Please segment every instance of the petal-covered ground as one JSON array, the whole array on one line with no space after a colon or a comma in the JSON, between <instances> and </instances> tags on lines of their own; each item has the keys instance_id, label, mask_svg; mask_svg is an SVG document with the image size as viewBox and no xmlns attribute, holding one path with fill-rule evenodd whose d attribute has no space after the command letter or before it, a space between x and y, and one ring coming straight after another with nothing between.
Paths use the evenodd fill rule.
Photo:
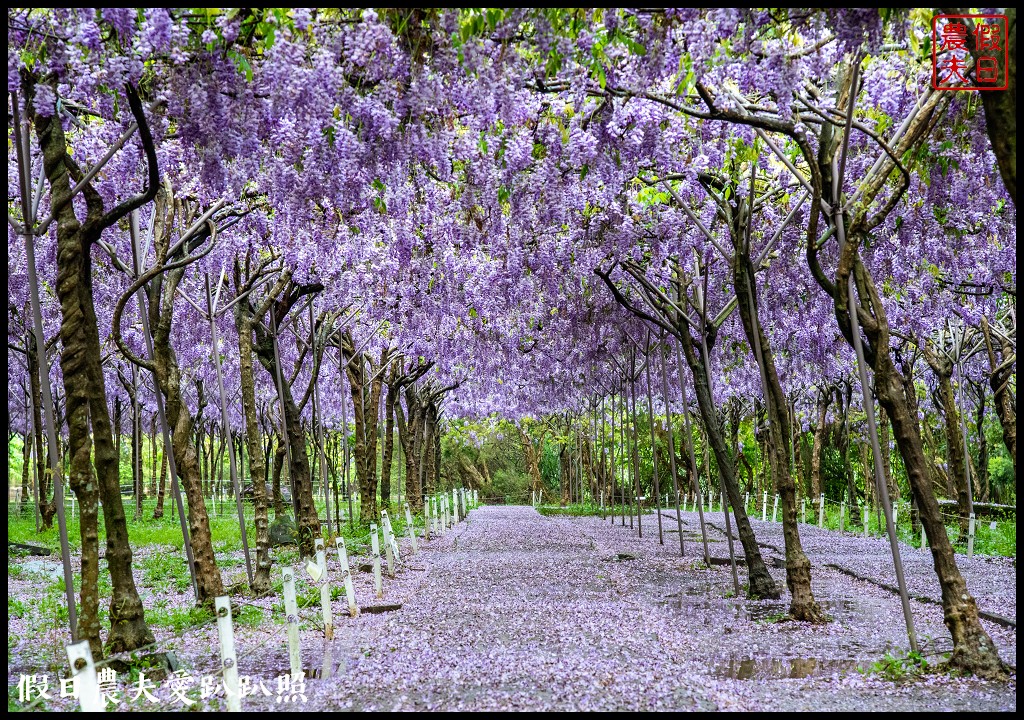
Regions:
<instances>
[{"instance_id":1,"label":"petal-covered ground","mask_svg":"<svg viewBox=\"0 0 1024 720\"><path fill-rule=\"evenodd\" d=\"M665 545L658 543L656 516L644 516L644 538L629 527L596 518L543 517L530 507L484 507L413 555L402 542L404 565L394 580L385 579L385 600L373 598L372 573L355 572L359 605L402 604L399 610L348 618L342 596L334 601L335 641L324 642L316 601L301 609L303 666L307 669L305 700L278 705L276 678L288 669L279 597L248 601L271 611L258 627L236 627L240 673L251 676L257 693L244 699L245 709L337 710L648 710L1016 710L1015 681L1003 684L933 674L912 682L894 682L859 672L889 651L906 651L907 640L898 598L890 592L823 566L833 561L885 579L888 545L882 540L845 537L812 528L802 532L814 569L814 591L834 621L822 627L781 621L787 601L752 602L734 599L729 567L705 567L697 542L700 536L695 514L683 513L686 557L680 558L674 519L663 518ZM1015 605L1015 567L976 560L964 568L981 607L1012 616ZM218 665L216 628L209 624L159 639L197 679ZM950 648L939 607L912 601L916 626L929 654ZM1015 663L1015 631L985 622L1004 660ZM922 559L907 558L910 585L929 595L931 567ZM754 523L759 541L781 548L781 531L772 523ZM709 529L712 556L729 557L723 533ZM9 673L17 682L18 651L9 649ZM168 708L176 703L164 687L156 693ZM771 570L784 590L784 569ZM210 698L206 707L223 707L222 700ZM299 596L314 597L300 582ZM338 580L336 556L329 567ZM257 689L261 678L271 696ZM721 513L707 519L720 526Z\"/></svg>"}]
</instances>

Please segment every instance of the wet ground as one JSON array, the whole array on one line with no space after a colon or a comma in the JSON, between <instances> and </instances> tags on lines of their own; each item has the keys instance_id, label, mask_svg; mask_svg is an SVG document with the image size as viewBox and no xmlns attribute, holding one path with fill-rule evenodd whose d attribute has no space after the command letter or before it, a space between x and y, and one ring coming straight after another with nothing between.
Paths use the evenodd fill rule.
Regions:
<instances>
[{"instance_id":1,"label":"wet ground","mask_svg":"<svg viewBox=\"0 0 1024 720\"><path fill-rule=\"evenodd\" d=\"M665 534L665 545L658 544L655 517L645 517L645 535L599 518L543 517L530 507L485 507L413 556L403 542L406 566L393 581L385 578L385 599L373 598L372 574L355 572L358 601L363 606L402 605L398 608L348 619L343 597L334 600L335 640L327 644L317 627L317 607L301 609L306 702L279 704L259 691L244 701L246 709L337 710L851 710L1016 710L1015 681L1001 684L934 674L913 682L895 682L860 672L888 652L906 651L907 638L898 598L887 591L824 566L841 555L843 539L815 530L807 533L815 594L833 621L821 627L786 621L787 600L752 602L735 597L729 566L705 566L699 555L697 518L683 514L687 557L679 557L678 534ZM258 628L237 628L240 673L264 680L274 692L273 679L288 668L283 626L268 621ZM189 630L173 641L180 661L198 676L216 662L216 630L212 627ZM912 601L917 631L933 660L950 647L938 607ZM1003 658L1015 663L1015 631L985 623ZM998 580L986 579L978 604L997 597L991 589L1009 577L1015 607L1015 570L1000 566ZM712 556L729 557L724 534L709 529ZM767 523L754 527L760 541L782 546ZM931 571L922 561L907 564L912 573ZM772 568L773 576L784 590L784 569ZM928 577L912 580L925 589ZM270 610L274 599L258 601Z\"/></svg>"}]
</instances>

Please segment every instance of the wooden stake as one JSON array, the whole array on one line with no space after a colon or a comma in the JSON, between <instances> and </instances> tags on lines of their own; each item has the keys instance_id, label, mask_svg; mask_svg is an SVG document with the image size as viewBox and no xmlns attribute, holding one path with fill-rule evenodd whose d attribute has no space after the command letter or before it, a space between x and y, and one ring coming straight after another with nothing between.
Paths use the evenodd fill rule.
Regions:
<instances>
[{"instance_id":1,"label":"wooden stake","mask_svg":"<svg viewBox=\"0 0 1024 720\"><path fill-rule=\"evenodd\" d=\"M763 494L762 509L762 520L764 523L767 519L767 497L768 495L766 490Z\"/></svg>"},{"instance_id":2,"label":"wooden stake","mask_svg":"<svg viewBox=\"0 0 1024 720\"><path fill-rule=\"evenodd\" d=\"M869 518L869 514L868 510L865 506L862 510L863 537L867 538L869 534L868 522Z\"/></svg>"},{"instance_id":3,"label":"wooden stake","mask_svg":"<svg viewBox=\"0 0 1024 720\"><path fill-rule=\"evenodd\" d=\"M241 712L241 696L239 688L239 680L235 647L233 633L233 624L229 596L217 596L215 600L223 680L228 712Z\"/></svg>"},{"instance_id":4,"label":"wooden stake","mask_svg":"<svg viewBox=\"0 0 1024 720\"><path fill-rule=\"evenodd\" d=\"M801 498L801 523L806 524L806 498Z\"/></svg>"},{"instance_id":5,"label":"wooden stake","mask_svg":"<svg viewBox=\"0 0 1024 720\"><path fill-rule=\"evenodd\" d=\"M824 517L825 509L825 501L824 494L821 494L819 504L819 515L818 524L819 528L823 528Z\"/></svg>"},{"instance_id":6,"label":"wooden stake","mask_svg":"<svg viewBox=\"0 0 1024 720\"><path fill-rule=\"evenodd\" d=\"M779 496L777 493L774 497L773 512L773 516L772 523L777 522L777 512L779 500Z\"/></svg>"},{"instance_id":7,"label":"wooden stake","mask_svg":"<svg viewBox=\"0 0 1024 720\"><path fill-rule=\"evenodd\" d=\"M844 530L845 508L845 502L843 501L840 505L839 528L840 535Z\"/></svg>"}]
</instances>

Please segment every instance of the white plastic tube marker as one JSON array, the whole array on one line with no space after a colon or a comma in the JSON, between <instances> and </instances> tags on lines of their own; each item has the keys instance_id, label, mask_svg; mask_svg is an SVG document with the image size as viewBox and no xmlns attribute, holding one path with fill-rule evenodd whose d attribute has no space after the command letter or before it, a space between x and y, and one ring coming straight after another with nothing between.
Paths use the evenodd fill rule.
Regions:
<instances>
[{"instance_id":1,"label":"white plastic tube marker","mask_svg":"<svg viewBox=\"0 0 1024 720\"><path fill-rule=\"evenodd\" d=\"M356 617L359 613L359 609L355 599L354 587L347 555L347 550L344 539L340 536L335 538L336 547L338 552L346 594L346 598L348 602L350 617Z\"/></svg>"},{"instance_id":2,"label":"white plastic tube marker","mask_svg":"<svg viewBox=\"0 0 1024 720\"><path fill-rule=\"evenodd\" d=\"M975 526L976 522L975 513L971 512L969 518L969 529L968 536L967 555L968 559L972 559L974 550L975 530Z\"/></svg>"},{"instance_id":3,"label":"white plastic tube marker","mask_svg":"<svg viewBox=\"0 0 1024 720\"><path fill-rule=\"evenodd\" d=\"M106 704L101 695L98 683L97 673L88 640L85 640L68 645L66 650L71 669L72 677L76 682L78 690L78 698L82 712L102 712L106 710Z\"/></svg>"},{"instance_id":4,"label":"white plastic tube marker","mask_svg":"<svg viewBox=\"0 0 1024 720\"><path fill-rule=\"evenodd\" d=\"M418 546L415 534L414 525L409 504L405 501L404 505L404 509L411 546L411 552L414 553L418 552Z\"/></svg>"},{"instance_id":5,"label":"white plastic tube marker","mask_svg":"<svg viewBox=\"0 0 1024 720\"><path fill-rule=\"evenodd\" d=\"M320 587L321 608L326 640L332 640L334 635L333 618L331 603L331 590L327 570L325 544L322 538L314 538L314 544L316 555L316 561L320 571L320 576L318 580Z\"/></svg>"},{"instance_id":6,"label":"white plastic tube marker","mask_svg":"<svg viewBox=\"0 0 1024 720\"><path fill-rule=\"evenodd\" d=\"M294 570L290 567L283 567L282 572L284 582L283 589L286 617L289 658L292 678L303 677L301 661L299 630L299 619L295 588Z\"/></svg>"},{"instance_id":7,"label":"white plastic tube marker","mask_svg":"<svg viewBox=\"0 0 1024 720\"><path fill-rule=\"evenodd\" d=\"M377 525L373 522L370 526L372 559L376 597L383 598L383 590L381 572L381 563L380 550Z\"/></svg>"},{"instance_id":8,"label":"white plastic tube marker","mask_svg":"<svg viewBox=\"0 0 1024 720\"><path fill-rule=\"evenodd\" d=\"M233 624L230 605L230 598L226 596L219 596L214 599L217 619L223 682L226 696L227 708L229 712L241 712L241 696L239 688L239 680L235 647L233 633Z\"/></svg>"}]
</instances>

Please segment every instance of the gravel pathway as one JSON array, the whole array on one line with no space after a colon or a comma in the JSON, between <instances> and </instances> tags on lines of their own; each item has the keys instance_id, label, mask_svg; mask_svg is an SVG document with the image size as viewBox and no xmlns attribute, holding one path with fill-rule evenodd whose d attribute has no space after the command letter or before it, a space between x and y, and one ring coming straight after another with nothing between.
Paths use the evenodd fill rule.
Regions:
<instances>
[{"instance_id":1,"label":"gravel pathway","mask_svg":"<svg viewBox=\"0 0 1024 720\"><path fill-rule=\"evenodd\" d=\"M403 592L403 610L380 618L364 635L363 651L336 682L309 682L310 703L318 707L366 710L421 709L446 710L910 710L1015 710L1015 686L937 676L900 685L855 670L906 644L898 600L887 592L828 569L817 570L814 588L836 621L824 627L775 621L786 602L738 602L732 599L729 568L706 568L694 558L679 559L668 533L665 544L596 518L544 518L530 507L483 507L414 560L427 568ZM939 638L944 633L939 608L913 603L921 635ZM1015 646L1015 633L993 634L1004 655ZM783 588L784 571L774 570ZM726 555L724 537L718 553Z\"/></svg>"},{"instance_id":2,"label":"gravel pathway","mask_svg":"<svg viewBox=\"0 0 1024 720\"><path fill-rule=\"evenodd\" d=\"M394 580L385 579L385 600L372 598L372 574L355 572L359 605L401 602L401 610L347 618L343 597L335 601L336 640L326 644L316 626L317 607L301 610L303 663L313 677L305 682L305 702L278 704L261 693L246 698L244 710L830 710L1016 710L1015 685L931 675L915 682L895 683L856 670L907 644L898 599L886 591L822 566L827 540L818 548L813 532L805 536L814 567L814 592L835 620L824 626L779 621L787 601L753 602L734 599L729 567L705 567L698 556L696 521L684 513L687 557L679 558L677 535L666 532L664 546L658 544L655 516L645 517L645 536L595 517L542 517L531 507L484 507L412 556L403 542L405 566ZM258 628L236 628L240 673L264 680L273 693L276 677L288 669L283 626L268 619ZM216 664L216 629L205 626L166 640L196 677ZM939 607L913 602L918 632L938 652L948 645ZM1004 659L1015 662L1015 631L989 627ZM728 557L724 535L712 531L712 555ZM756 527L759 539L774 544L768 523ZM278 597L255 601L278 616ZM784 589L784 570L771 570ZM1015 569L1007 591L1015 595ZM224 707L212 698L205 708Z\"/></svg>"}]
</instances>

